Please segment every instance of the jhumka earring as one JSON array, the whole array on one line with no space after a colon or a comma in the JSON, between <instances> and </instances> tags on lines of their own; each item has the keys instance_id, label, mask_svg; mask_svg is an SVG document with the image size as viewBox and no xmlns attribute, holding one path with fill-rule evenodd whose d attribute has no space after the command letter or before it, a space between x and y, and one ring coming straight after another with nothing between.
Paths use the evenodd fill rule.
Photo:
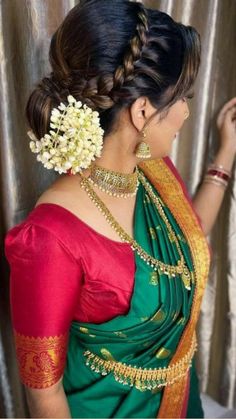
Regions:
<instances>
[{"instance_id":1,"label":"jhumka earring","mask_svg":"<svg viewBox=\"0 0 236 419\"><path fill-rule=\"evenodd\" d=\"M144 129L142 132L142 139L140 143L139 142L135 150L135 154L137 158L144 159L150 159L151 157L151 152L150 147L144 140L146 137L146 133Z\"/></svg>"}]
</instances>

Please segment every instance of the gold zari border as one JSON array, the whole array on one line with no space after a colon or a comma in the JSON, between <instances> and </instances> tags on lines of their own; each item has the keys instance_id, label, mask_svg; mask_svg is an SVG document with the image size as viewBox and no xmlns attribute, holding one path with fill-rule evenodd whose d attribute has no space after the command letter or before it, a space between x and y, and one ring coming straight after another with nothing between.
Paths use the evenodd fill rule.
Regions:
<instances>
[{"instance_id":1,"label":"gold zari border","mask_svg":"<svg viewBox=\"0 0 236 419\"><path fill-rule=\"evenodd\" d=\"M59 336L41 337L26 336L18 333L14 330L14 336L18 363L21 380L25 385L34 388L40 389L48 387L56 383L63 374L66 358L66 354L68 334L61 335Z\"/></svg>"},{"instance_id":2,"label":"gold zari border","mask_svg":"<svg viewBox=\"0 0 236 419\"><path fill-rule=\"evenodd\" d=\"M188 351L189 346L195 332L197 321L199 316L201 303L209 271L210 261L210 251L205 237L194 212L184 193L180 183L172 171L168 166L164 159L158 159L140 163L140 167L146 176L158 191L162 199L170 210L185 235L191 251L196 279L196 284L190 318L182 335L176 351L169 365L171 366L183 358ZM158 411L158 418L180 418L182 411L189 371L184 377L164 389L161 405Z\"/></svg>"},{"instance_id":3,"label":"gold zari border","mask_svg":"<svg viewBox=\"0 0 236 419\"><path fill-rule=\"evenodd\" d=\"M87 358L86 365L96 372L102 375L106 375L110 373L113 373L115 380L125 385L133 386L142 391L151 390L172 384L177 380L186 375L187 372L191 365L192 358L197 348L197 343L195 334L194 334L191 346L185 356L178 362L168 367L160 368L142 368L125 364L114 360L106 360L93 353L88 350L84 352L84 356Z\"/></svg>"}]
</instances>

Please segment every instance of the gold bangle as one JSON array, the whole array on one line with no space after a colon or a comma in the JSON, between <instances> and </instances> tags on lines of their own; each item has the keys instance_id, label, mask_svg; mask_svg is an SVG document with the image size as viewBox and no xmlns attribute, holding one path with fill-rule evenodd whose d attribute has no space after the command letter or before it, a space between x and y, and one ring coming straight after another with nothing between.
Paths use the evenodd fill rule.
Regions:
<instances>
[{"instance_id":1,"label":"gold bangle","mask_svg":"<svg viewBox=\"0 0 236 419\"><path fill-rule=\"evenodd\" d=\"M226 186L228 185L228 181L224 179L217 176L218 175L206 174L204 178L204 179L208 179L211 180L211 179L220 183Z\"/></svg>"},{"instance_id":2,"label":"gold bangle","mask_svg":"<svg viewBox=\"0 0 236 419\"><path fill-rule=\"evenodd\" d=\"M225 182L225 181L218 178L216 178L213 176L207 175L209 176L205 176L204 180L203 178L203 183L210 183L214 184L218 186L224 187L226 189L228 185L229 184Z\"/></svg>"}]
</instances>

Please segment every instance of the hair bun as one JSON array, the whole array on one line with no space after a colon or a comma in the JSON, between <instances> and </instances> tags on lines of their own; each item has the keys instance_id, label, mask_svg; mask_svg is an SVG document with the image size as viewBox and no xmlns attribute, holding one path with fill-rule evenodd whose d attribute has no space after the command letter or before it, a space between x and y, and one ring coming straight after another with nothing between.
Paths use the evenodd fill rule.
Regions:
<instances>
[{"instance_id":1,"label":"hair bun","mask_svg":"<svg viewBox=\"0 0 236 419\"><path fill-rule=\"evenodd\" d=\"M68 94L70 93L66 84L64 80L59 81L55 76L52 72L50 77L44 77L39 84L39 88L40 86L45 92L47 94L53 99L54 98L56 102L60 102L67 97Z\"/></svg>"}]
</instances>

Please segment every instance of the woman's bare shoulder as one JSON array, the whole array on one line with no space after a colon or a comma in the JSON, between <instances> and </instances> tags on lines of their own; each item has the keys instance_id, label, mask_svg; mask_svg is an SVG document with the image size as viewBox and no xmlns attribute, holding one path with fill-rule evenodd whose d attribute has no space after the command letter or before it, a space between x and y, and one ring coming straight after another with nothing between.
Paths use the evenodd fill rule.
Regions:
<instances>
[{"instance_id":1,"label":"woman's bare shoulder","mask_svg":"<svg viewBox=\"0 0 236 419\"><path fill-rule=\"evenodd\" d=\"M67 176L61 175L41 194L36 202L35 207L43 203L53 203L64 206L69 209L73 204L75 200L75 196L77 202L80 195L80 189L79 185L80 181L76 176Z\"/></svg>"}]
</instances>

